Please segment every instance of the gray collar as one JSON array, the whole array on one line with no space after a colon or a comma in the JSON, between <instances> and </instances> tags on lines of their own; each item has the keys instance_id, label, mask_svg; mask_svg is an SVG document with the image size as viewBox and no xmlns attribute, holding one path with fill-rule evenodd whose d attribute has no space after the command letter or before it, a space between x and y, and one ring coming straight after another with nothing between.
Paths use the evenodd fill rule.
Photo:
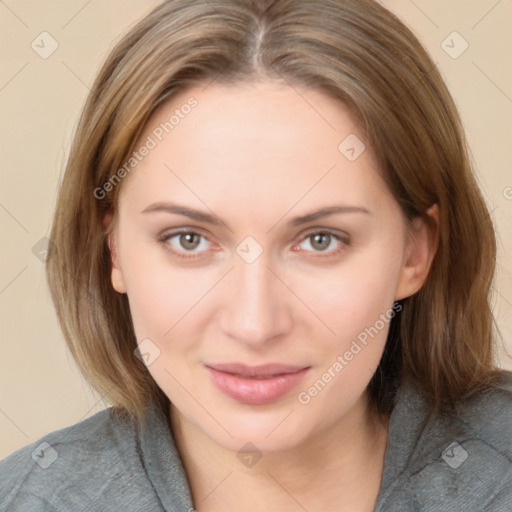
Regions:
<instances>
[{"instance_id":1,"label":"gray collar","mask_svg":"<svg viewBox=\"0 0 512 512\"><path fill-rule=\"evenodd\" d=\"M512 481L512 372L502 372L502 386L496 391L476 396L458 410L456 417L431 417L427 399L410 383L404 380L397 392L395 406L391 415L382 480L375 512L438 511L485 510L486 505ZM169 512L188 512L193 510L189 485L184 468L165 414L152 403L139 431L140 446L145 470L165 510ZM462 508L468 504L473 508Z\"/></svg>"}]
</instances>

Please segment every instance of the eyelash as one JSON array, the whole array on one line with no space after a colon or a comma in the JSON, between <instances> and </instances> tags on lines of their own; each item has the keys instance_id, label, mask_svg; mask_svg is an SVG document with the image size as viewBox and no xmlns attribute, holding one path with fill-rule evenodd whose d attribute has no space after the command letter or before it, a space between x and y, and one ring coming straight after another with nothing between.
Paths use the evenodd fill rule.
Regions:
<instances>
[{"instance_id":1,"label":"eyelash","mask_svg":"<svg viewBox=\"0 0 512 512\"><path fill-rule=\"evenodd\" d=\"M337 255L343 251L346 246L350 246L351 242L349 237L340 235L328 228L324 228L322 229L315 229L305 234L300 243L317 234L329 235L340 243L340 247L333 251L312 251L320 254L314 257L331 257ZM194 252L188 251L191 255L185 255L182 253L171 248L168 241L182 234L191 234L198 235L207 241L209 239L200 233L191 229L182 229L165 234L157 238L157 241L163 246L165 250L169 252L173 255L185 259L192 259L197 257ZM323 255L322 253L327 253L327 255Z\"/></svg>"}]
</instances>

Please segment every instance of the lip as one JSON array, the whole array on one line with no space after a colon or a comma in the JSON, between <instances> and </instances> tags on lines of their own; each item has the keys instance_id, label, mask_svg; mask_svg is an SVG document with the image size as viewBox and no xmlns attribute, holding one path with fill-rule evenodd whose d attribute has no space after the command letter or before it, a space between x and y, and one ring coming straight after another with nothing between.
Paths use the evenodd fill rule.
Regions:
<instances>
[{"instance_id":1,"label":"lip","mask_svg":"<svg viewBox=\"0 0 512 512\"><path fill-rule=\"evenodd\" d=\"M250 366L239 363L231 363L227 364L220 364L206 365L214 383L221 392L238 402L255 405L261 405L273 402L287 393L298 384L309 370L310 366L295 366L273 363L256 366Z\"/></svg>"}]
</instances>

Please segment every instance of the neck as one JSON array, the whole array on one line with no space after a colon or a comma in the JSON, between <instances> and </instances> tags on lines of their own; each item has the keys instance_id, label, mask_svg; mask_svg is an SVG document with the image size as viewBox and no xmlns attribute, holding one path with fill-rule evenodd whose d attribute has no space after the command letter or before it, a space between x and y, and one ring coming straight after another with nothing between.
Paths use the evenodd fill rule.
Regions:
<instances>
[{"instance_id":1,"label":"neck","mask_svg":"<svg viewBox=\"0 0 512 512\"><path fill-rule=\"evenodd\" d=\"M268 503L272 503L272 509L284 512L305 509L312 512L318 510L325 512L331 511L372 512L374 508L380 486L390 417L385 417L382 422L369 408L364 394L339 422L320 431L300 444L284 451L264 453L257 463L249 467L241 463L237 453L218 444L185 418L171 405L171 423L173 434L187 474L195 509L199 512L222 510L228 512L239 510L242 503L245 512L268 511Z\"/></svg>"}]
</instances>

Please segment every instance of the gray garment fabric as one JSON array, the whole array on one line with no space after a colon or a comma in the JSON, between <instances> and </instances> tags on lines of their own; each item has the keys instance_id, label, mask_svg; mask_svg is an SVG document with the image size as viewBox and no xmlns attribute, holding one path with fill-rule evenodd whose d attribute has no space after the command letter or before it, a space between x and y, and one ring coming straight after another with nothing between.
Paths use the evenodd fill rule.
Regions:
<instances>
[{"instance_id":1,"label":"gray garment fabric","mask_svg":"<svg viewBox=\"0 0 512 512\"><path fill-rule=\"evenodd\" d=\"M73 425L53 432L11 454L0 462L0 511L16 512L143 511L193 512L193 508L187 479L165 415L152 406L140 430L133 424L121 421L109 408ZM396 395L396 404L392 413L381 486L375 512L512 512L512 372L503 371L501 384L496 390L474 398L452 418L430 418L426 400L411 384L403 382Z\"/></svg>"}]
</instances>

